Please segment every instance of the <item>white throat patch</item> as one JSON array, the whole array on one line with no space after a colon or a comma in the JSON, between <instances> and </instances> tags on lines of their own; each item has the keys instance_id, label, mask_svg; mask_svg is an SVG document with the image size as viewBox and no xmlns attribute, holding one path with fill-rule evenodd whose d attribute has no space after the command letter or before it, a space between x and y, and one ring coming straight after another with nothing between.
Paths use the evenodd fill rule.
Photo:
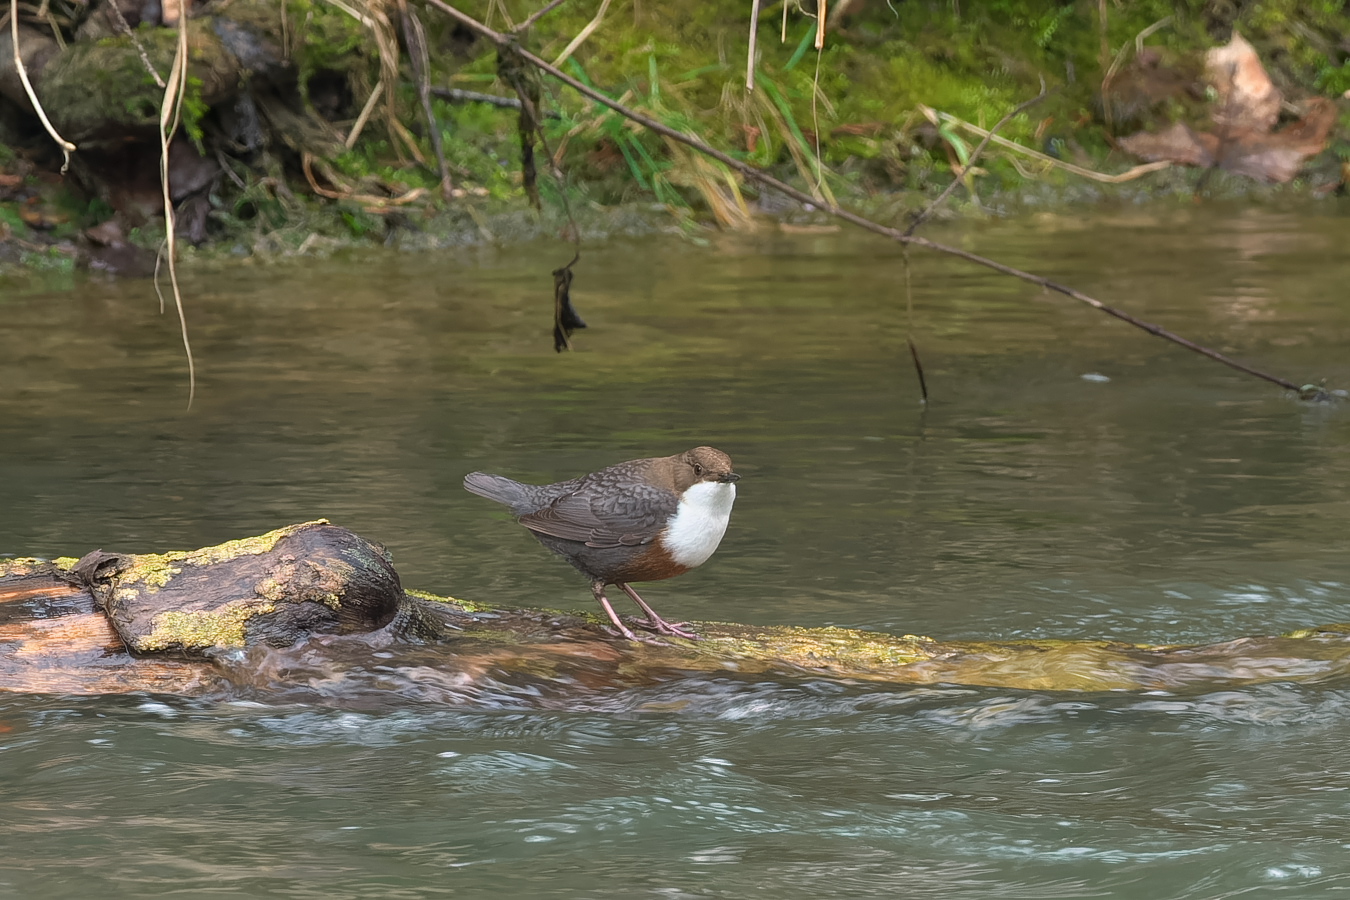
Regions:
<instances>
[{"instance_id":1,"label":"white throat patch","mask_svg":"<svg viewBox=\"0 0 1350 900\"><path fill-rule=\"evenodd\" d=\"M699 482L685 491L675 513L668 522L668 529L661 542L677 564L691 568L699 566L709 558L718 546L725 532L736 494L736 487L733 483L711 482Z\"/></svg>"}]
</instances>

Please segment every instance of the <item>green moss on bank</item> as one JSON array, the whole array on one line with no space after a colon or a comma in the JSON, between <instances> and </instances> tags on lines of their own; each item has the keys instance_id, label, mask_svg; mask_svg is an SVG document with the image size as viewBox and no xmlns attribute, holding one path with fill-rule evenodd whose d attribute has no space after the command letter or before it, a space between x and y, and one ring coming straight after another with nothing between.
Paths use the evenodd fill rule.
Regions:
<instances>
[{"instance_id":1,"label":"green moss on bank","mask_svg":"<svg viewBox=\"0 0 1350 900\"><path fill-rule=\"evenodd\" d=\"M1203 115L1204 98L1181 91L1153 100L1130 99L1128 74L1140 45L1165 69L1196 73L1204 52L1240 28L1289 97L1350 89L1349 12L1329 0L1223 4L1194 0L1141 0L1127 4L1009 0L958 4L943 0L858 4L830 26L820 55L811 46L816 22L793 3L780 41L782 5L763 4L755 92L745 92L746 6L738 0L617 3L563 67L588 84L801 187L817 186L847 205L896 222L944 189L976 140L970 134L927 121L923 106L987 127L1046 85L1050 96L1003 127L1002 135L1049 155L1097 170L1120 171L1133 163L1112 149L1114 138L1140 128ZM774 215L803 216L738 180L545 78L545 135L567 181L554 181L539 151L544 217L528 212L522 187L516 112L482 104L432 101L454 185L453 197L444 197L405 51L392 96L404 138L388 120L382 98L350 150L340 144L389 64L374 30L337 6L316 0L238 1L221 12L245 30L285 43L301 104L314 120L329 118L313 135L281 134L270 151L236 166L242 187L225 178L211 196L211 255L264 258L374 244L430 247L557 234L564 223L563 197L589 235L672 226L693 234L745 199ZM152 127L158 120L158 92L124 37L74 45L43 93L76 136L111 108L136 127ZM1178 169L1112 188L1014 158L991 147L966 186L948 201L950 212L1193 193L1201 173ZM495 49L456 30L439 11L413 3L428 33L432 84L511 96L497 74ZM42 250L71 236L32 230L0 194L0 282L7 266L69 274L71 252ZM195 32L189 128L196 140L209 125L211 98L230 95L217 41ZM1204 182L1208 193L1294 194L1338 182L1350 151L1343 129L1303 181L1275 189L1220 175ZM555 59L595 14L594 5L567 3L537 23L523 42L544 59ZM540 5L534 0L478 1L461 7L499 29L520 21ZM298 150L319 148L334 182L326 188L347 198L317 197L297 168ZM140 28L138 35L162 72L173 55L173 30ZM331 110L311 94L320 76L337 77L347 94ZM154 247L161 228L152 220L132 241ZM1107 71L1114 70L1111 104L1101 100ZM92 80L73 76L91 66L102 74ZM77 214L68 232L94 223ZM400 31L394 15L383 40ZM0 173L9 164L0 145Z\"/></svg>"}]
</instances>

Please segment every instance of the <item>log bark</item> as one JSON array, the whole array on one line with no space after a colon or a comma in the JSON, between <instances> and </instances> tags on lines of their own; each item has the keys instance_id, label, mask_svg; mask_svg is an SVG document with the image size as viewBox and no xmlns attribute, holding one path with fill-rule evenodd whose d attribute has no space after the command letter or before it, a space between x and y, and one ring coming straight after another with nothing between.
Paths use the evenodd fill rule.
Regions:
<instances>
[{"instance_id":1,"label":"log bark","mask_svg":"<svg viewBox=\"0 0 1350 900\"><path fill-rule=\"evenodd\" d=\"M610 635L597 616L483 605L403 589L387 554L377 545L321 520L195 551L148 555L92 552L81 559L0 561L0 691L77 693L155 692L194 696L245 689L283 696L321 670L409 671L417 682L473 680L489 671L546 685L555 704L569 697L709 674L790 679L817 678L898 685L955 684L1056 691L1155 690L1282 681L1330 681L1350 675L1350 626L1333 626L1207 645L1158 646L1109 641L946 641L837 628L764 627L723 623L694 623L702 641L667 639L663 645L636 644Z\"/></svg>"},{"instance_id":2,"label":"log bark","mask_svg":"<svg viewBox=\"0 0 1350 900\"><path fill-rule=\"evenodd\" d=\"M51 563L20 563L0 564L0 690L37 693L112 694L146 691L194 696L222 687L224 680L212 667L164 658L139 658L131 656L106 615L96 608L91 593L66 582Z\"/></svg>"}]
</instances>

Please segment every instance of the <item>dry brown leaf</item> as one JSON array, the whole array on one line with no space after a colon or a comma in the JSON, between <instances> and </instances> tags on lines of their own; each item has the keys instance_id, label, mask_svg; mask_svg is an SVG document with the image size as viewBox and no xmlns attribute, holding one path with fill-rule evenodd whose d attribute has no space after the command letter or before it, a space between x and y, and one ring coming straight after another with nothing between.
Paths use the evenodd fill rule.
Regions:
<instances>
[{"instance_id":1,"label":"dry brown leaf","mask_svg":"<svg viewBox=\"0 0 1350 900\"><path fill-rule=\"evenodd\" d=\"M1217 138L1209 134L1199 134L1183 123L1175 123L1167 129L1159 133L1140 132L1120 139L1119 146L1127 152L1149 162L1164 160L1194 166L1207 167L1215 164L1214 152L1218 143Z\"/></svg>"},{"instance_id":2,"label":"dry brown leaf","mask_svg":"<svg viewBox=\"0 0 1350 900\"><path fill-rule=\"evenodd\" d=\"M1279 90L1273 85L1254 48L1235 30L1228 45L1211 49L1206 55L1206 75L1218 94L1211 117L1220 128L1232 131L1265 133L1273 128L1278 118L1283 98Z\"/></svg>"},{"instance_id":3,"label":"dry brown leaf","mask_svg":"<svg viewBox=\"0 0 1350 900\"><path fill-rule=\"evenodd\" d=\"M1330 132L1338 117L1338 112L1333 102L1325 98L1315 98L1309 102L1303 118L1276 133L1266 135L1248 134L1223 147L1220 165L1227 170L1265 181L1280 183L1290 181L1297 175L1305 160L1320 153L1325 148Z\"/></svg>"},{"instance_id":4,"label":"dry brown leaf","mask_svg":"<svg viewBox=\"0 0 1350 900\"><path fill-rule=\"evenodd\" d=\"M1295 178L1306 159L1323 152L1338 115L1334 102L1320 97L1307 101L1303 118L1277 132L1271 131L1277 120L1283 100L1250 44L1236 32L1228 45L1211 50L1206 57L1207 75L1216 89L1217 98L1210 114L1215 126L1211 131L1198 132L1183 123L1175 123L1160 133L1139 132L1119 140L1122 149L1145 160L1173 162L1202 167L1217 166L1225 170L1264 181L1282 183Z\"/></svg>"}]
</instances>

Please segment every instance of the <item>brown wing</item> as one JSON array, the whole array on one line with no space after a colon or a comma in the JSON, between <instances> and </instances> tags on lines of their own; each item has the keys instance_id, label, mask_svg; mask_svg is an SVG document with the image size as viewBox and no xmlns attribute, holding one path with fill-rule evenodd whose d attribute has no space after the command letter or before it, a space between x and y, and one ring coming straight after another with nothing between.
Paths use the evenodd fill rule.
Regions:
<instances>
[{"instance_id":1,"label":"brown wing","mask_svg":"<svg viewBox=\"0 0 1350 900\"><path fill-rule=\"evenodd\" d=\"M581 542L598 549L645 544L655 539L678 506L678 498L673 492L647 484L610 484L586 482L576 490L560 497L539 511L520 517L518 521L532 531L559 538Z\"/></svg>"}]
</instances>

